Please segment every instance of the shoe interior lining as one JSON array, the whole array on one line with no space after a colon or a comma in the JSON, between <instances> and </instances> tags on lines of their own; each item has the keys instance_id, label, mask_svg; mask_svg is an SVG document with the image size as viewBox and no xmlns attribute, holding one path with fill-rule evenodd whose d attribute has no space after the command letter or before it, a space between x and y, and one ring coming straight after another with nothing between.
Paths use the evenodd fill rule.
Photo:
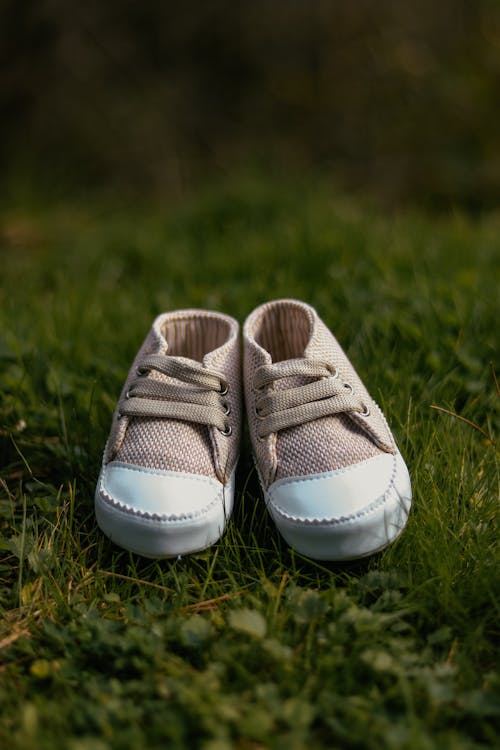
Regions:
<instances>
[{"instance_id":1,"label":"shoe interior lining","mask_svg":"<svg viewBox=\"0 0 500 750\"><path fill-rule=\"evenodd\" d=\"M265 311L257 325L255 337L256 342L270 353L273 362L302 357L311 335L311 326L309 317L303 308L286 303L276 305Z\"/></svg>"},{"instance_id":2,"label":"shoe interior lining","mask_svg":"<svg viewBox=\"0 0 500 750\"><path fill-rule=\"evenodd\" d=\"M227 342L230 332L230 325L225 321L215 317L194 316L187 318L172 319L163 325L163 333L168 344L168 355L186 357L201 362L206 354L221 346Z\"/></svg>"}]
</instances>

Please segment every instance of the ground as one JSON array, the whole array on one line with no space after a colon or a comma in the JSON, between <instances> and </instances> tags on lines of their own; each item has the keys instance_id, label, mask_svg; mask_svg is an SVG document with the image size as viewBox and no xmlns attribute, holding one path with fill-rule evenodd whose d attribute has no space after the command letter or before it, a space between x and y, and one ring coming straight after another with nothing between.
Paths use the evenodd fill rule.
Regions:
<instances>
[{"instance_id":1,"label":"ground","mask_svg":"<svg viewBox=\"0 0 500 750\"><path fill-rule=\"evenodd\" d=\"M373 748L460 750L497 746L500 684L495 643L498 626L498 385L494 357L498 347L497 295L500 258L500 216L425 215L409 210L388 216L363 199L342 196L322 180L284 185L258 179L243 179L169 202L132 200L129 196L11 197L0 211L2 274L0 318L0 611L0 745L15 750L91 750L156 748L218 750ZM221 543L200 554L172 561L145 560L115 548L97 529L93 513L93 494L111 414L130 363L156 313L183 307L217 308L242 320L258 303L285 295L311 303L337 336L389 420L411 472L415 501L406 531L390 549L367 560L343 565L310 561L287 548L266 513L245 436L239 469L236 512Z\"/></svg>"}]
</instances>

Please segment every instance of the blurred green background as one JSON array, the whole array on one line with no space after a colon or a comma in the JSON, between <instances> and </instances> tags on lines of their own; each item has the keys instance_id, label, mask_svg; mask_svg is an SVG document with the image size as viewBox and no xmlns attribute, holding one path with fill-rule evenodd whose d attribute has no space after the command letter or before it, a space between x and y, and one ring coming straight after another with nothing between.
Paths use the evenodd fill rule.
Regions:
<instances>
[{"instance_id":1,"label":"blurred green background","mask_svg":"<svg viewBox=\"0 0 500 750\"><path fill-rule=\"evenodd\" d=\"M331 0L168 2L149 0L87 0L84 4L62 0L3 0L0 4L0 166L4 192L20 184L75 191L96 187L139 194L180 194L202 182L255 168L281 175L324 174L343 189L362 189L388 204L417 203L435 209L457 205L469 210L496 206L500 195L500 2L493 0L421 0L417 2L390 0L343 2Z\"/></svg>"}]
</instances>

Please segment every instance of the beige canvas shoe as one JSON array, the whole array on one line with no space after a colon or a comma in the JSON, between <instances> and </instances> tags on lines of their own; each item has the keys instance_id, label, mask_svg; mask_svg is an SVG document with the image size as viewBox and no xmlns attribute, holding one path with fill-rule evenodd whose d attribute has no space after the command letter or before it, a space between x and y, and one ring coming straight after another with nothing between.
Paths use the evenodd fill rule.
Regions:
<instances>
[{"instance_id":1,"label":"beige canvas shoe","mask_svg":"<svg viewBox=\"0 0 500 750\"><path fill-rule=\"evenodd\" d=\"M203 549L218 541L233 508L235 470L238 457L241 423L241 385L238 323L227 315L199 310L185 310L161 315L157 318L136 357L125 383L114 416L95 495L95 508L98 524L108 537L125 549L149 557L165 557L182 555Z\"/></svg>"},{"instance_id":2,"label":"beige canvas shoe","mask_svg":"<svg viewBox=\"0 0 500 750\"><path fill-rule=\"evenodd\" d=\"M261 305L247 319L244 326L244 388L249 425L255 461L269 512L285 540L298 551L312 558L327 560L346 560L365 556L382 549L396 538L406 524L412 497L409 474L382 412L370 396L343 350L312 307L298 301L285 299Z\"/></svg>"}]
</instances>

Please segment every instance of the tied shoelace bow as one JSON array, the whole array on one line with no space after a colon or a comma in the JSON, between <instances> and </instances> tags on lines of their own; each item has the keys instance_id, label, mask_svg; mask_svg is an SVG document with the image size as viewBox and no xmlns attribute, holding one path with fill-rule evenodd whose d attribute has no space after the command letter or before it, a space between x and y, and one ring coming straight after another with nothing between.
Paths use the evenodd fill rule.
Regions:
<instances>
[{"instance_id":1,"label":"tied shoelace bow","mask_svg":"<svg viewBox=\"0 0 500 750\"><path fill-rule=\"evenodd\" d=\"M119 416L155 418L167 418L191 422L216 427L223 435L231 435L231 427L226 419L231 410L224 398L228 391L228 384L221 375L192 360L166 355L153 354L143 358L137 369L137 376L131 383L119 411ZM177 383L146 377L153 370L177 381Z\"/></svg>"},{"instance_id":2,"label":"tied shoelace bow","mask_svg":"<svg viewBox=\"0 0 500 750\"><path fill-rule=\"evenodd\" d=\"M272 390L258 397L255 404L255 413L260 423L257 436L261 439L272 433L323 417L346 412L355 412L364 416L369 416L369 410L355 393L351 385L340 380L338 370L327 363L311 359L295 359L262 366L257 369L254 378L254 386L257 391L264 391L276 381L292 377L318 378L309 384L294 386L280 390Z\"/></svg>"}]
</instances>

